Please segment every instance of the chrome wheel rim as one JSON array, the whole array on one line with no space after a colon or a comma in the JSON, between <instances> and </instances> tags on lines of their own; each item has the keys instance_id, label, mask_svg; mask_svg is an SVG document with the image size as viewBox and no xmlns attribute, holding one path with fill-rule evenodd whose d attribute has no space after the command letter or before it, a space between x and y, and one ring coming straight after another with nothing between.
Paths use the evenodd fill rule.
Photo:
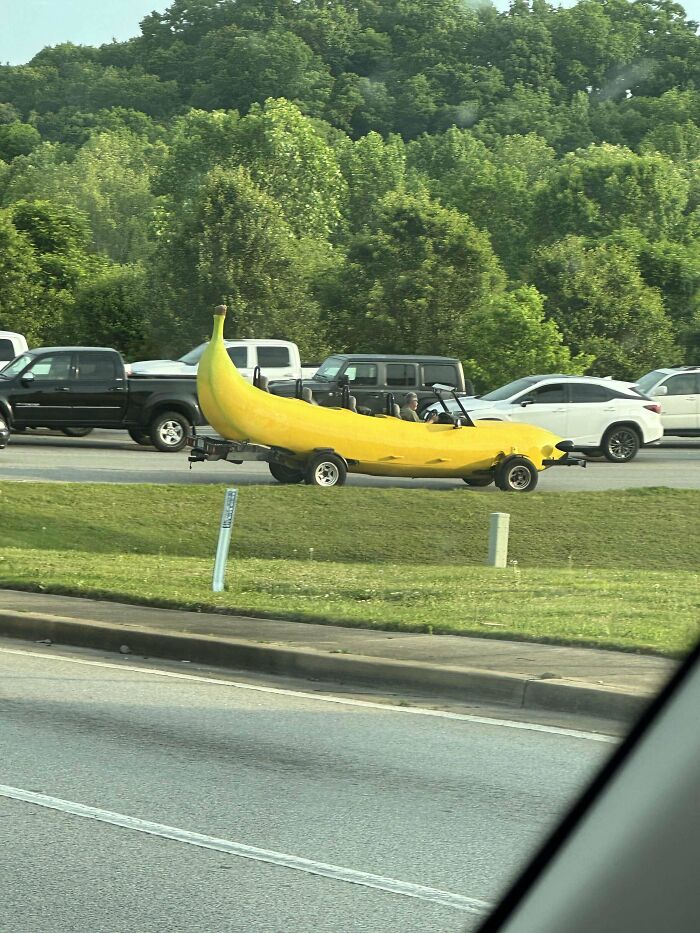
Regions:
<instances>
[{"instance_id":1,"label":"chrome wheel rim","mask_svg":"<svg viewBox=\"0 0 700 933\"><path fill-rule=\"evenodd\" d=\"M637 444L636 434L629 430L618 430L611 435L609 442L609 448L611 456L618 460L625 460L630 458L636 450Z\"/></svg>"},{"instance_id":2,"label":"chrome wheel rim","mask_svg":"<svg viewBox=\"0 0 700 933\"><path fill-rule=\"evenodd\" d=\"M508 482L512 489L520 491L527 489L531 485L532 479L531 473L527 467L523 465L519 465L512 468L508 474Z\"/></svg>"},{"instance_id":3,"label":"chrome wheel rim","mask_svg":"<svg viewBox=\"0 0 700 933\"><path fill-rule=\"evenodd\" d=\"M176 421L169 420L162 423L159 430L159 435L162 442L168 446L174 446L181 442L184 435L184 431L182 425Z\"/></svg>"},{"instance_id":4,"label":"chrome wheel rim","mask_svg":"<svg viewBox=\"0 0 700 933\"><path fill-rule=\"evenodd\" d=\"M321 462L315 469L314 474L317 485L322 486L332 486L337 484L340 474L337 466L331 462Z\"/></svg>"}]
</instances>

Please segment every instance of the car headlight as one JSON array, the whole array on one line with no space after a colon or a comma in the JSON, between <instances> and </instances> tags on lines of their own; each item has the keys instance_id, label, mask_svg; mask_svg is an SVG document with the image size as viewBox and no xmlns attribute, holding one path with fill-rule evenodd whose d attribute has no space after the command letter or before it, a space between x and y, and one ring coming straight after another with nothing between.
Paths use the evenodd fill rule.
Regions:
<instances>
[{"instance_id":1,"label":"car headlight","mask_svg":"<svg viewBox=\"0 0 700 933\"><path fill-rule=\"evenodd\" d=\"M0 418L0 430L4 429L7 427L6 424L2 418Z\"/></svg>"}]
</instances>

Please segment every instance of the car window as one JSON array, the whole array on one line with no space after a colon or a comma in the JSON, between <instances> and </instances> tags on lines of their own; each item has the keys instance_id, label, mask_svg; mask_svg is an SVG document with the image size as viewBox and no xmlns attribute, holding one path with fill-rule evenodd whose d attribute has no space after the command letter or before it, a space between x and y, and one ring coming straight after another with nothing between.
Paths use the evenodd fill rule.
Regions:
<instances>
[{"instance_id":1,"label":"car window","mask_svg":"<svg viewBox=\"0 0 700 933\"><path fill-rule=\"evenodd\" d=\"M227 347L227 353L234 365L238 368L246 368L248 365L248 348L245 346L235 346L233 347Z\"/></svg>"},{"instance_id":2,"label":"car window","mask_svg":"<svg viewBox=\"0 0 700 933\"><path fill-rule=\"evenodd\" d=\"M664 383L667 388L667 395L686 395L698 393L698 379L696 374L692 373L686 373L673 376Z\"/></svg>"},{"instance_id":3,"label":"car window","mask_svg":"<svg viewBox=\"0 0 700 933\"><path fill-rule=\"evenodd\" d=\"M74 379L79 382L102 382L106 381L113 382L120 375L117 365L117 360L114 354L108 353L79 353L77 355Z\"/></svg>"},{"instance_id":4,"label":"car window","mask_svg":"<svg viewBox=\"0 0 700 933\"><path fill-rule=\"evenodd\" d=\"M641 392L646 394L662 380L664 376L663 371L653 371L644 375L637 381L636 385Z\"/></svg>"},{"instance_id":5,"label":"car window","mask_svg":"<svg viewBox=\"0 0 700 933\"><path fill-rule=\"evenodd\" d=\"M27 371L32 373L36 380L47 381L61 381L68 380L70 376L71 360L71 356L68 352L59 354L51 355L40 357Z\"/></svg>"},{"instance_id":6,"label":"car window","mask_svg":"<svg viewBox=\"0 0 700 933\"><path fill-rule=\"evenodd\" d=\"M15 354L13 342L6 338L0 338L0 360L10 360L14 358Z\"/></svg>"},{"instance_id":7,"label":"car window","mask_svg":"<svg viewBox=\"0 0 700 933\"><path fill-rule=\"evenodd\" d=\"M416 364L402 364L387 364L386 369L386 385L392 387L411 387L416 385Z\"/></svg>"},{"instance_id":8,"label":"car window","mask_svg":"<svg viewBox=\"0 0 700 933\"><path fill-rule=\"evenodd\" d=\"M560 384L553 384L539 387L529 391L515 401L520 402L527 398L531 398L535 404L546 404L564 402L566 401L566 387Z\"/></svg>"},{"instance_id":9,"label":"car window","mask_svg":"<svg viewBox=\"0 0 700 933\"><path fill-rule=\"evenodd\" d=\"M3 377L9 378L14 376L23 371L23 370L33 358L33 356L29 354L23 354L1 368L0 371Z\"/></svg>"},{"instance_id":10,"label":"car window","mask_svg":"<svg viewBox=\"0 0 700 933\"><path fill-rule=\"evenodd\" d=\"M571 402L576 403L584 403L605 402L616 396L610 389L600 385L579 383L574 383L570 385L571 398Z\"/></svg>"},{"instance_id":11,"label":"car window","mask_svg":"<svg viewBox=\"0 0 700 933\"><path fill-rule=\"evenodd\" d=\"M203 343L179 358L178 362L182 362L188 365L194 365L198 363L207 346L207 343Z\"/></svg>"},{"instance_id":12,"label":"car window","mask_svg":"<svg viewBox=\"0 0 700 933\"><path fill-rule=\"evenodd\" d=\"M288 347L280 346L271 346L267 347L261 346L257 346L258 364L262 369L271 368L281 368L290 366L290 353Z\"/></svg>"},{"instance_id":13,"label":"car window","mask_svg":"<svg viewBox=\"0 0 700 933\"><path fill-rule=\"evenodd\" d=\"M430 388L436 383L456 387L458 386L458 380L455 366L450 364L439 363L423 364L423 386Z\"/></svg>"},{"instance_id":14,"label":"car window","mask_svg":"<svg viewBox=\"0 0 700 933\"><path fill-rule=\"evenodd\" d=\"M364 363L350 364L345 372L351 385L358 386L376 386L378 383L378 369L376 364Z\"/></svg>"},{"instance_id":15,"label":"car window","mask_svg":"<svg viewBox=\"0 0 700 933\"><path fill-rule=\"evenodd\" d=\"M538 381L536 377L525 377L512 382L481 396L482 400L489 401L504 401L509 399L521 392Z\"/></svg>"}]
</instances>

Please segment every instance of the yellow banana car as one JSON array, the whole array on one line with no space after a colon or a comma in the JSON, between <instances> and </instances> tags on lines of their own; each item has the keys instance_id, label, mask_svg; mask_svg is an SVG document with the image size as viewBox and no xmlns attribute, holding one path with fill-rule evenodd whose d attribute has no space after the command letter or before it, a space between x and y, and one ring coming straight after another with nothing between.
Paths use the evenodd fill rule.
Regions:
<instances>
[{"instance_id":1,"label":"yellow banana car","mask_svg":"<svg viewBox=\"0 0 700 933\"><path fill-rule=\"evenodd\" d=\"M498 422L416 424L388 415L367 416L347 409L318 407L303 399L278 397L252 385L241 377L226 352L223 340L225 305L216 308L212 338L198 365L197 388L201 409L209 424L230 442L232 453L208 457L191 455L190 460L226 458L238 463L245 459L267 460L272 474L279 482L334 486L343 484L348 472L391 477L460 478L472 486L485 486L493 482L506 491L530 491L537 485L538 473L549 466L583 463L569 457L570 444L550 432L535 426Z\"/></svg>"}]
</instances>

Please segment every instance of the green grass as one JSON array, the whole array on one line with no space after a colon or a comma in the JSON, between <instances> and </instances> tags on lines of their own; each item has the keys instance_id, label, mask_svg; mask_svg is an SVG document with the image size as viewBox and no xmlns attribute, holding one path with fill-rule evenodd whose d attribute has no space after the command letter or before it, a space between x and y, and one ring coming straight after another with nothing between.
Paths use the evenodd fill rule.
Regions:
<instances>
[{"instance_id":1,"label":"green grass","mask_svg":"<svg viewBox=\"0 0 700 933\"><path fill-rule=\"evenodd\" d=\"M641 575L636 571L606 570L523 570L513 567L500 571L482 567L392 567L386 564L277 560L239 559L229 564L228 590L222 594L211 593L212 559L147 555L105 555L68 551L4 549L0 553L0 585L210 612L235 612L248 615L393 630L474 635L632 650L681 656L698 636L698 579L690 572L653 572Z\"/></svg>"},{"instance_id":2,"label":"green grass","mask_svg":"<svg viewBox=\"0 0 700 933\"><path fill-rule=\"evenodd\" d=\"M700 492L664 489L575 494L483 495L462 488L455 491L249 487L241 489L226 593L211 593L211 571L224 487L142 486L5 483L0 485L4 548L0 548L0 585L156 605L406 631L468 634L681 655L697 637L700 602L697 567L700 521ZM511 512L511 566L502 572L484 567L489 511Z\"/></svg>"},{"instance_id":3,"label":"green grass","mask_svg":"<svg viewBox=\"0 0 700 933\"><path fill-rule=\"evenodd\" d=\"M700 492L662 488L586 493L483 494L463 488L447 491L411 489L343 488L331 491L308 487L247 487L241 489L231 553L240 557L305 558L311 546L316 560L384 562L395 564L483 564L490 511L508 511L511 515L510 557L522 567L597 567L633 569L696 569L700 529ZM0 515L2 519L2 543L6 546L117 553L165 553L175 556L210 557L214 550L223 499L223 487L83 484L0 483Z\"/></svg>"}]
</instances>

